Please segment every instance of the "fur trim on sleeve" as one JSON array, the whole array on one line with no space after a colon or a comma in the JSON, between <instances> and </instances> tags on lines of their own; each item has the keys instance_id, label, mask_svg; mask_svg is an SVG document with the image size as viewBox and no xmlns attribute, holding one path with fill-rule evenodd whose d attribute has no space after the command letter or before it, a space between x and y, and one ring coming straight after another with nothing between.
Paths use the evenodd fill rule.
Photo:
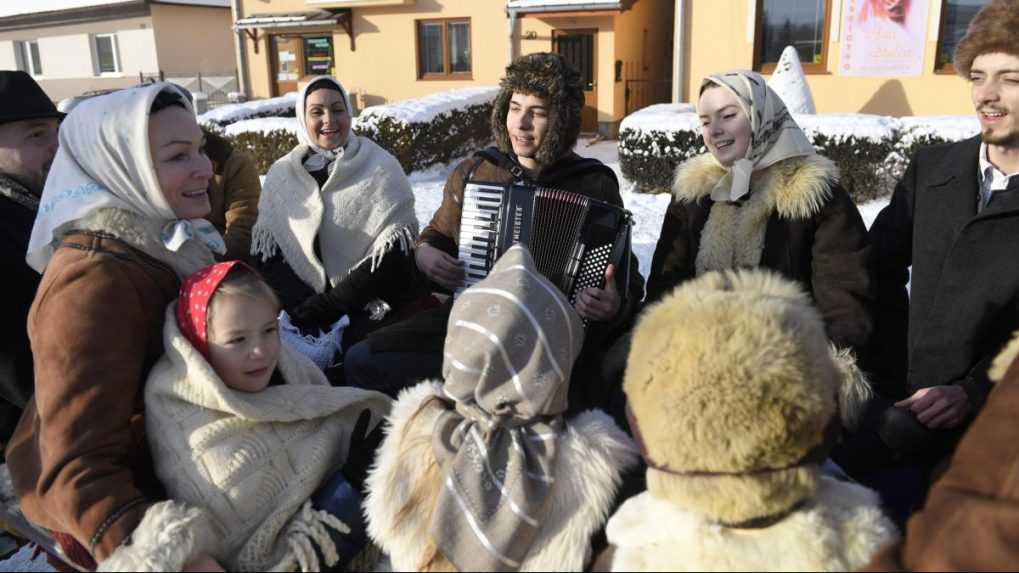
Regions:
<instances>
[{"instance_id":1,"label":"fur trim on sleeve","mask_svg":"<svg viewBox=\"0 0 1019 573\"><path fill-rule=\"evenodd\" d=\"M1019 332L1017 332L1011 342L1005 348L995 359L988 374L991 381L997 383L1003 380L1011 367L1019 357Z\"/></svg>"},{"instance_id":2,"label":"fur trim on sleeve","mask_svg":"<svg viewBox=\"0 0 1019 573\"><path fill-rule=\"evenodd\" d=\"M181 571L185 565L202 555L213 555L219 537L211 526L203 510L173 501L165 501L151 506L146 512L142 521L127 540L108 558L99 564L98 571Z\"/></svg>"},{"instance_id":3,"label":"fur trim on sleeve","mask_svg":"<svg viewBox=\"0 0 1019 573\"><path fill-rule=\"evenodd\" d=\"M874 394L871 384L867 376L858 366L853 351L848 349L840 349L831 344L830 349L832 358L838 370L839 378L837 399L841 421L846 428L855 429L868 402Z\"/></svg>"}]
</instances>

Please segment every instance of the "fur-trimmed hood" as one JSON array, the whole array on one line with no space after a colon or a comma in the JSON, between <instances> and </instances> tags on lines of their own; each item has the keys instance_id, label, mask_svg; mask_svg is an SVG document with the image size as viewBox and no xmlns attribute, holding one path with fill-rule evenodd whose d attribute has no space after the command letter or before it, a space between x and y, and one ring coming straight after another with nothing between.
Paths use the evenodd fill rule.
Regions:
<instances>
[{"instance_id":1,"label":"fur-trimmed hood","mask_svg":"<svg viewBox=\"0 0 1019 573\"><path fill-rule=\"evenodd\" d=\"M791 571L798 570L829 571L850 571L865 565L879 549L899 539L897 529L881 512L878 495L861 486L826 478L821 478L816 496L778 523L762 529L732 529L710 522L646 492L626 501L608 523L607 536L614 551L607 571Z\"/></svg>"},{"instance_id":2,"label":"fur-trimmed hood","mask_svg":"<svg viewBox=\"0 0 1019 573\"><path fill-rule=\"evenodd\" d=\"M576 144L581 128L581 113L585 100L579 72L560 55L551 53L538 53L519 57L506 68L506 74L500 83L501 90L495 101L491 118L491 126L495 143L501 151L514 156L506 124L510 101L514 93L525 93L541 97L547 100L549 107L549 121L547 134L537 153L536 161L543 166L552 164L570 152Z\"/></svg>"},{"instance_id":3,"label":"fur-trimmed hood","mask_svg":"<svg viewBox=\"0 0 1019 573\"><path fill-rule=\"evenodd\" d=\"M764 195L769 211L776 210L780 217L788 219L805 219L816 215L830 196L832 187L839 181L839 170L833 161L820 155L812 155L788 159L754 173L751 179L752 195ZM673 183L673 194L677 201L693 203L710 196L712 189L725 174L725 170L709 152L691 159L680 165L676 172Z\"/></svg>"},{"instance_id":4,"label":"fur-trimmed hood","mask_svg":"<svg viewBox=\"0 0 1019 573\"><path fill-rule=\"evenodd\" d=\"M394 571L453 570L452 566L438 551L430 533L432 513L436 506L442 475L432 449L433 427L443 408L428 403L443 395L441 382L426 382L402 392L388 418L387 436L379 449L375 464L366 481L368 493L365 505L369 535L389 555ZM603 411L589 411L567 420L560 437L559 454L555 463L555 484L551 491L546 519L522 567L521 571L580 571L591 558L590 537L604 524L625 471L636 463L639 454L632 442Z\"/></svg>"}]
</instances>

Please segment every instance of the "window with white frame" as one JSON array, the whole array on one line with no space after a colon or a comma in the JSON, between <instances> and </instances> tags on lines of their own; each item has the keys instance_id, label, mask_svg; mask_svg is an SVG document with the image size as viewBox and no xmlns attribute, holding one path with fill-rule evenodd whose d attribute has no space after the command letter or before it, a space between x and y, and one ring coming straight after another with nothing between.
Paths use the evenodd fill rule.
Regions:
<instances>
[{"instance_id":1,"label":"window with white frame","mask_svg":"<svg viewBox=\"0 0 1019 573\"><path fill-rule=\"evenodd\" d=\"M93 58L96 75L114 74L118 74L122 71L119 59L117 36L114 34L98 34L93 36Z\"/></svg>"},{"instance_id":2,"label":"window with white frame","mask_svg":"<svg viewBox=\"0 0 1019 573\"><path fill-rule=\"evenodd\" d=\"M26 72L34 76L42 76L43 72L38 41L20 41L15 43L16 57L18 69Z\"/></svg>"}]
</instances>

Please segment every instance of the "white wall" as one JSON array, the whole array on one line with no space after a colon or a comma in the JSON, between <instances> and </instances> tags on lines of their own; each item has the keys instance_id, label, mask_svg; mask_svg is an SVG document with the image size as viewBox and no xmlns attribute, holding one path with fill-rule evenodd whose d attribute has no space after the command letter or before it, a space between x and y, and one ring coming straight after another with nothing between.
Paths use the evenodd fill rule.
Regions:
<instances>
[{"instance_id":1,"label":"white wall","mask_svg":"<svg viewBox=\"0 0 1019 573\"><path fill-rule=\"evenodd\" d=\"M0 41L0 70L17 70L17 61L15 56L14 45L13 41Z\"/></svg>"},{"instance_id":2,"label":"white wall","mask_svg":"<svg viewBox=\"0 0 1019 573\"><path fill-rule=\"evenodd\" d=\"M85 33L76 35L56 36L39 38L40 58L43 70L43 77L47 79L71 79L91 77L95 74L92 62L92 53L89 36Z\"/></svg>"},{"instance_id":3,"label":"white wall","mask_svg":"<svg viewBox=\"0 0 1019 573\"><path fill-rule=\"evenodd\" d=\"M159 65L156 48L155 32L152 28L142 30L129 30L117 32L119 48L119 54L122 70L125 75L137 76L139 72L147 74L156 74L159 70Z\"/></svg>"}]
</instances>

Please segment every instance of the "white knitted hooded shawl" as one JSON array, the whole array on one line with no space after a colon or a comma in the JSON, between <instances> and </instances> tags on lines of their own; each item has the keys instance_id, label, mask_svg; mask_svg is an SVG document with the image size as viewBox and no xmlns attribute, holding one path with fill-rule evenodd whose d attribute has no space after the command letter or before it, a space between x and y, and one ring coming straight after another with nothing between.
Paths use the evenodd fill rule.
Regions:
<instances>
[{"instance_id":1,"label":"white knitted hooded shawl","mask_svg":"<svg viewBox=\"0 0 1019 573\"><path fill-rule=\"evenodd\" d=\"M230 571L313 570L334 564L338 557L327 528L345 532L346 526L325 512L312 510L309 499L322 483L346 463L352 430L362 410L372 412L371 430L390 409L390 400L380 393L358 389L331 387L320 369L284 344L277 365L286 383L255 393L236 392L224 384L200 352L181 334L175 319L175 302L168 307L164 331L165 354L152 371L145 390L147 432L157 476L172 499L205 509L219 537L213 544L213 556ZM326 563L320 563L312 544L320 548Z\"/></svg>"}]
</instances>

